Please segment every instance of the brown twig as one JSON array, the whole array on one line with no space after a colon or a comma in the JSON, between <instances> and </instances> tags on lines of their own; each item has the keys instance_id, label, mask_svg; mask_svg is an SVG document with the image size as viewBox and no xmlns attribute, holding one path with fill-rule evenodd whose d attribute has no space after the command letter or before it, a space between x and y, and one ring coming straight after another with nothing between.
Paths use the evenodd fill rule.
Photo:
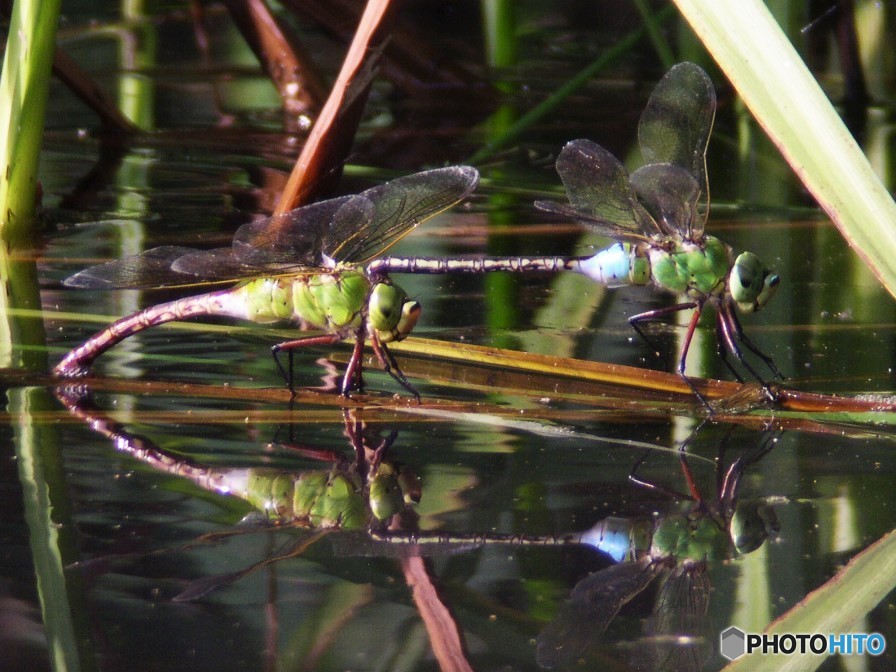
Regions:
<instances>
[{"instance_id":1,"label":"brown twig","mask_svg":"<svg viewBox=\"0 0 896 672\"><path fill-rule=\"evenodd\" d=\"M274 16L264 0L225 0L225 4L238 28L278 90L290 126L300 125L299 117L309 118L315 116L326 96L326 87L318 75L310 57L301 46L299 38Z\"/></svg>"},{"instance_id":2,"label":"brown twig","mask_svg":"<svg viewBox=\"0 0 896 672\"><path fill-rule=\"evenodd\" d=\"M468 97L480 92L490 95L494 92L486 81L459 65L442 51L436 49L399 18L393 24L390 40L384 49L383 74L390 82L407 93L418 93L422 87L441 96L445 90L463 90ZM356 25L358 14L357 3L349 0L282 0L282 4L296 12L312 19L337 38L346 41L351 37L350 26Z\"/></svg>"},{"instance_id":3,"label":"brown twig","mask_svg":"<svg viewBox=\"0 0 896 672\"><path fill-rule=\"evenodd\" d=\"M374 72L373 49L385 39L386 26L392 7L390 0L369 0L347 53L338 77L290 176L275 213L282 214L308 202L313 194L324 191L340 177L343 162L348 154L365 104Z\"/></svg>"},{"instance_id":4,"label":"brown twig","mask_svg":"<svg viewBox=\"0 0 896 672\"><path fill-rule=\"evenodd\" d=\"M138 131L137 127L124 116L113 101L92 77L77 64L68 54L57 47L54 54L53 73L83 102L98 115L105 131L110 131L131 134Z\"/></svg>"}]
</instances>

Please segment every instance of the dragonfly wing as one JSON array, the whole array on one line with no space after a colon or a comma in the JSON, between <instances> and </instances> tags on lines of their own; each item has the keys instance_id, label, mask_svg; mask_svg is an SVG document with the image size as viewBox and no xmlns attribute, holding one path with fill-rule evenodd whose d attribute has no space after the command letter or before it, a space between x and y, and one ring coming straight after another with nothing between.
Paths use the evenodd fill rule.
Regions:
<instances>
[{"instance_id":1,"label":"dragonfly wing","mask_svg":"<svg viewBox=\"0 0 896 672\"><path fill-rule=\"evenodd\" d=\"M270 264L302 264L306 266L321 266L328 248L338 244L337 232L333 231L334 215L354 196L344 196L300 207L281 215L276 215L243 225L236 231L233 241L234 256L241 262L251 266L262 266Z\"/></svg>"},{"instance_id":2,"label":"dragonfly wing","mask_svg":"<svg viewBox=\"0 0 896 672\"><path fill-rule=\"evenodd\" d=\"M238 258L233 247L207 250L196 250L182 256L172 263L172 270L185 276L192 276L196 282L208 279L235 280L246 278L287 273L308 268L291 264L275 264L255 265Z\"/></svg>"},{"instance_id":3,"label":"dragonfly wing","mask_svg":"<svg viewBox=\"0 0 896 672\"><path fill-rule=\"evenodd\" d=\"M712 651L712 646L705 635L706 617L709 603L710 585L704 566L698 564L685 567L678 567L667 575L660 586L653 615L645 622L646 643L635 648L636 657L633 663L636 668L665 671L697 672L703 668Z\"/></svg>"},{"instance_id":4,"label":"dragonfly wing","mask_svg":"<svg viewBox=\"0 0 896 672\"><path fill-rule=\"evenodd\" d=\"M670 164L651 164L635 170L630 177L630 183L635 192L655 220L669 235L679 236L686 240L698 240L702 235L702 222L697 214L697 203L702 190L692 175L681 167Z\"/></svg>"},{"instance_id":5,"label":"dragonfly wing","mask_svg":"<svg viewBox=\"0 0 896 672\"><path fill-rule=\"evenodd\" d=\"M619 161L608 150L585 138L568 142L561 151L556 162L556 168L565 186L568 198L574 210L581 214L577 218L591 222L597 231L618 236L618 232L623 231L630 235L648 237L661 231L638 201L628 182L629 176Z\"/></svg>"},{"instance_id":6,"label":"dragonfly wing","mask_svg":"<svg viewBox=\"0 0 896 672\"><path fill-rule=\"evenodd\" d=\"M478 171L471 167L456 166L417 173L399 178L352 196L345 196L301 207L287 213L244 225L237 230L233 241L235 255L240 261L251 265L290 264L309 266L325 266L325 258L358 263L364 262L382 252L422 222L457 203L470 194L478 183Z\"/></svg>"},{"instance_id":7,"label":"dragonfly wing","mask_svg":"<svg viewBox=\"0 0 896 672\"><path fill-rule=\"evenodd\" d=\"M615 239L635 243L649 242L648 238L642 234L633 232L614 223L594 218L579 211L568 204L550 201L535 201L534 205L537 209L569 219L575 220L584 224L597 233Z\"/></svg>"},{"instance_id":8,"label":"dragonfly wing","mask_svg":"<svg viewBox=\"0 0 896 672\"><path fill-rule=\"evenodd\" d=\"M196 283L196 276L187 276L172 269L172 264L181 257L197 251L191 248L176 246L163 246L148 250L140 254L114 260L85 269L71 276L64 281L65 286L77 288L98 289L139 288L174 286Z\"/></svg>"},{"instance_id":9,"label":"dragonfly wing","mask_svg":"<svg viewBox=\"0 0 896 672\"><path fill-rule=\"evenodd\" d=\"M357 263L363 263L382 253L420 224L456 204L468 196L478 184L479 176L477 169L467 166L454 166L426 171L398 178L360 193L336 213L333 224L332 244L324 248L324 253L336 260Z\"/></svg>"},{"instance_id":10,"label":"dragonfly wing","mask_svg":"<svg viewBox=\"0 0 896 672\"><path fill-rule=\"evenodd\" d=\"M542 667L551 668L567 664L582 656L600 637L623 605L627 603L647 587L662 567L646 558L640 561L620 563L590 575L578 583L572 592L570 598L561 608L556 618L542 631L537 640L536 650L537 662Z\"/></svg>"},{"instance_id":11,"label":"dragonfly wing","mask_svg":"<svg viewBox=\"0 0 896 672\"><path fill-rule=\"evenodd\" d=\"M673 67L657 84L641 116L638 133L640 147L646 164L657 163L669 163L680 166L692 174L707 199L709 194L707 179L705 156L716 110L716 95L711 81L703 69L692 63L682 63Z\"/></svg>"}]
</instances>

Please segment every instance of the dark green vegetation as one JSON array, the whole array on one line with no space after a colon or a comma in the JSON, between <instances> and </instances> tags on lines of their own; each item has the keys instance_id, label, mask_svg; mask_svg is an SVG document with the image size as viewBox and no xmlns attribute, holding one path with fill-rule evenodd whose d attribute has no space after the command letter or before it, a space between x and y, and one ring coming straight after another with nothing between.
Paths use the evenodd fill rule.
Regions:
<instances>
[{"instance_id":1,"label":"dark green vegetation","mask_svg":"<svg viewBox=\"0 0 896 672\"><path fill-rule=\"evenodd\" d=\"M399 256L590 255L611 241L584 237L580 224L535 210L532 202L566 199L553 163L566 142L589 137L630 169L643 164L634 134L650 93L675 61L695 61L708 72L719 101L707 162L713 205L705 231L737 250L751 250L782 278L777 295L743 327L788 379L773 406L759 385L739 386L718 358L710 308L694 332L685 371L716 411L713 419L673 370L688 325L662 319L647 326L652 349L630 332L629 317L670 306L676 299L642 287L610 292L578 273L392 277L423 309L413 334L391 350L423 401L418 406L367 356L364 394L337 395L352 346L340 343L295 351L295 400L270 360L270 345L298 336L293 328L219 321L149 328L98 358L91 375L57 391L46 367L4 368L6 407L0 600L17 627L0 631L0 668L90 670L539 669L556 649L554 633L571 632L590 668L718 669L717 634L731 623L756 632L795 606L895 526L892 373L896 361L893 300L820 212L671 8L665 7L651 43L635 3L513 3L515 22L484 20L479 3L407 3L394 26L342 156L315 200L354 194L422 170L473 163L483 183L465 203L423 225L388 252ZM46 325L46 344L23 338L14 356L38 352L52 363L116 318L208 287L115 292L63 288L62 280L78 270L159 247L227 248L240 226L271 213L324 96L301 108L292 85L262 71L224 6L206 3L201 17L177 3L122 17L105 3L89 10L64 4L59 43L141 128L137 133L85 107L57 80L51 92L40 172L46 227L35 265L44 312L16 314ZM877 166L888 166L893 74L856 59L857 70L828 70L832 18L810 26L808 17L794 20L794 40L803 51L832 100L860 109L854 131ZM891 561L869 552L832 606L800 607L801 631L878 630L895 646ZM283 2L286 27L312 56L324 95L336 76L348 39L338 28L358 21L294 16ZM631 522L631 553L622 562L577 541L614 519ZM192 479L204 469L260 475L248 501ZM858 4L863 36L891 40L885 12L872 28L876 3ZM734 513L772 533L764 544L738 547ZM163 471L126 452L134 437L166 456ZM596 617L579 598L603 593L616 618ZM693 605L667 600L676 586L691 586ZM843 670L843 660L812 658L808 664ZM559 91L548 116L527 116ZM856 71L866 74L865 96L854 97ZM892 668L892 652L861 664ZM271 512L298 524L271 527ZM686 471L677 450L687 440Z\"/></svg>"}]
</instances>

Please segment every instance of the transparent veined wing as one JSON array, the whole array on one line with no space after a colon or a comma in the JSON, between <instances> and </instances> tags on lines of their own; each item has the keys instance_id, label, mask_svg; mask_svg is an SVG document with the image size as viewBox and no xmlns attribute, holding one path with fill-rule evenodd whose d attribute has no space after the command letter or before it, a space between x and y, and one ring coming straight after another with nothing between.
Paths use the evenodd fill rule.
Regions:
<instances>
[{"instance_id":1,"label":"transparent veined wing","mask_svg":"<svg viewBox=\"0 0 896 672\"><path fill-rule=\"evenodd\" d=\"M700 672L712 653L713 647L706 631L706 619L711 588L705 565L699 563L676 567L661 579L653 613L644 623L644 639L634 648L631 662L636 669L648 669L660 672Z\"/></svg>"},{"instance_id":2,"label":"transparent veined wing","mask_svg":"<svg viewBox=\"0 0 896 672\"><path fill-rule=\"evenodd\" d=\"M117 289L156 289L182 287L205 287L218 284L231 284L242 279L262 276L314 271L316 267L298 264L280 265L269 264L260 266L244 263L235 256L232 248L217 248L210 250L201 250L178 246L160 246L140 253L87 268L67 278L62 284L73 288L106 290Z\"/></svg>"},{"instance_id":3,"label":"transparent veined wing","mask_svg":"<svg viewBox=\"0 0 896 672\"><path fill-rule=\"evenodd\" d=\"M67 278L63 284L69 287L97 289L140 288L156 288L178 286L193 284L198 281L196 276L184 274L173 270L172 266L179 258L198 251L191 248L178 246L163 246L148 250L140 254L114 260L85 269Z\"/></svg>"},{"instance_id":4,"label":"transparent veined wing","mask_svg":"<svg viewBox=\"0 0 896 672\"><path fill-rule=\"evenodd\" d=\"M323 266L327 248L335 245L335 238L341 233L333 227L336 212L356 196L343 196L299 207L281 215L275 215L244 224L236 230L232 244L234 257L241 262L251 266L269 266L280 267L294 265Z\"/></svg>"},{"instance_id":5,"label":"transparent veined wing","mask_svg":"<svg viewBox=\"0 0 896 672\"><path fill-rule=\"evenodd\" d=\"M478 171L469 166L456 166L426 171L398 178L355 195L301 207L283 215L244 225L237 232L234 239L235 254L242 261L254 264L284 264L301 260L325 266L328 260L363 263L382 253L421 223L461 201L473 191L478 183Z\"/></svg>"},{"instance_id":6,"label":"transparent veined wing","mask_svg":"<svg viewBox=\"0 0 896 672\"><path fill-rule=\"evenodd\" d=\"M237 230L231 247L203 250L177 246L164 246L86 269L68 278L64 284L71 287L101 289L130 288L155 288L214 284L267 275L307 272L330 267L333 260L361 263L383 251L422 222L454 205L472 192L478 182L478 173L474 168L460 166L433 170L402 177L358 194L335 198L301 207L283 215L269 217L243 225Z\"/></svg>"},{"instance_id":7,"label":"transparent veined wing","mask_svg":"<svg viewBox=\"0 0 896 672\"><path fill-rule=\"evenodd\" d=\"M673 164L686 170L693 176L707 201L709 197L705 155L714 120L716 105L716 95L711 81L703 69L692 63L682 63L673 67L657 84L641 116L638 132L639 142L645 163ZM691 226L691 233L696 237L702 236L703 224Z\"/></svg>"},{"instance_id":8,"label":"transparent veined wing","mask_svg":"<svg viewBox=\"0 0 896 672\"><path fill-rule=\"evenodd\" d=\"M616 564L586 577L576 585L568 601L562 605L558 614L546 627L537 639L536 654L538 665L548 669L568 664L581 656L598 640L622 607L647 587L662 569L662 563L656 563L647 558L638 561Z\"/></svg>"},{"instance_id":9,"label":"transparent veined wing","mask_svg":"<svg viewBox=\"0 0 896 672\"><path fill-rule=\"evenodd\" d=\"M373 204L373 223L364 235L346 236L345 241L336 248L327 252L335 260L364 263L381 254L421 223L457 204L471 194L479 182L478 170L468 166L456 166L422 172L393 180L365 191L361 195Z\"/></svg>"},{"instance_id":10,"label":"transparent veined wing","mask_svg":"<svg viewBox=\"0 0 896 672\"><path fill-rule=\"evenodd\" d=\"M672 164L649 164L634 171L630 177L630 185L654 220L668 235L689 240L699 240L703 231L703 219L698 215L697 204L702 192L700 187L692 175L684 169Z\"/></svg>"},{"instance_id":11,"label":"transparent veined wing","mask_svg":"<svg viewBox=\"0 0 896 672\"><path fill-rule=\"evenodd\" d=\"M646 240L662 231L639 202L629 183L629 177L624 167L611 153L596 143L586 139L579 139L567 143L558 155L556 168L565 186L570 205L541 201L534 203L538 209L576 218L601 234L617 239L638 242Z\"/></svg>"}]
</instances>

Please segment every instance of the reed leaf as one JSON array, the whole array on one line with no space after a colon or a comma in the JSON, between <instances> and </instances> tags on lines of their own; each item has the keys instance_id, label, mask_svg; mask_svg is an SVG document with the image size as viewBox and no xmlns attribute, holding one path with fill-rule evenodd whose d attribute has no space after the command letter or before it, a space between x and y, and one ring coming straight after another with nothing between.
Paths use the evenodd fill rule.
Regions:
<instances>
[{"instance_id":1,"label":"reed leaf","mask_svg":"<svg viewBox=\"0 0 896 672\"><path fill-rule=\"evenodd\" d=\"M791 43L761 0L674 0L677 6L735 87L756 118L810 191L850 244L890 292L896 297L896 205L857 144Z\"/></svg>"}]
</instances>

